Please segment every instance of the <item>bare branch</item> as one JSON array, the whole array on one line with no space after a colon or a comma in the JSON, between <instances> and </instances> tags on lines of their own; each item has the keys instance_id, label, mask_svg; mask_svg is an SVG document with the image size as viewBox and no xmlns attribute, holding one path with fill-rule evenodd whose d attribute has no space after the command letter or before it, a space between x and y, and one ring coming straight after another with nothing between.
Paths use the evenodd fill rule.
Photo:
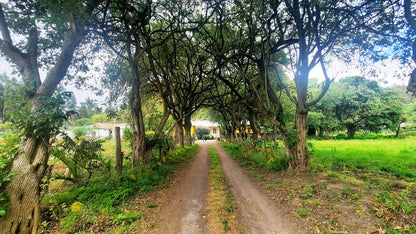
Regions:
<instances>
[{"instance_id":1,"label":"bare branch","mask_svg":"<svg viewBox=\"0 0 416 234\"><path fill-rule=\"evenodd\" d=\"M330 86L330 84L335 80L333 79L331 80L328 75L327 72L323 59L322 57L320 60L321 67L325 78L325 84L321 91L320 95L314 100L306 104L307 108L309 108L316 104L321 100L328 90Z\"/></svg>"}]
</instances>

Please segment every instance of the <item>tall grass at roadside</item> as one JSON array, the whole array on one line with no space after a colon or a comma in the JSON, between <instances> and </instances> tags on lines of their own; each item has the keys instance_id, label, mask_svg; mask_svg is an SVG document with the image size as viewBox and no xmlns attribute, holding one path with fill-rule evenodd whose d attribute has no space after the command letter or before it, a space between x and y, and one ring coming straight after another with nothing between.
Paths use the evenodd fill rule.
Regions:
<instances>
[{"instance_id":1,"label":"tall grass at roadside","mask_svg":"<svg viewBox=\"0 0 416 234\"><path fill-rule=\"evenodd\" d=\"M411 178L416 178L416 137L402 139L379 139L357 140L310 140L314 147L314 155L311 159L311 165L315 166L324 167L331 170L347 167L345 168L368 170L375 169L387 172L395 176Z\"/></svg>"},{"instance_id":2,"label":"tall grass at roadside","mask_svg":"<svg viewBox=\"0 0 416 234\"><path fill-rule=\"evenodd\" d=\"M249 168L250 167L266 168L272 171L279 171L284 170L288 168L289 158L285 154L284 148L272 142L268 142L266 150L263 145L264 144L260 144L249 146L247 144L227 143L222 144L223 148L234 158L238 158L241 159L240 164L245 167Z\"/></svg>"}]
</instances>

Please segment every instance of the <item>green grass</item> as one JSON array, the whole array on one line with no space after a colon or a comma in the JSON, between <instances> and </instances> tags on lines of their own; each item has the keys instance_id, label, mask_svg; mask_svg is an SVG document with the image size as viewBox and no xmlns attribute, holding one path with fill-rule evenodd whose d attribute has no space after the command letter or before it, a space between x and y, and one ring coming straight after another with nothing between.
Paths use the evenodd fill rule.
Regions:
<instances>
[{"instance_id":1,"label":"green grass","mask_svg":"<svg viewBox=\"0 0 416 234\"><path fill-rule=\"evenodd\" d=\"M225 179L222 166L220 162L219 157L216 151L215 151L211 145L210 148L209 153L211 161L211 166L209 178L210 180L210 188L208 194L208 214L207 219L212 229L210 232L217 232L222 229L223 232L233 232L232 227L232 222L234 214L237 208L237 204L233 195L229 190Z\"/></svg>"},{"instance_id":2,"label":"green grass","mask_svg":"<svg viewBox=\"0 0 416 234\"><path fill-rule=\"evenodd\" d=\"M254 167L261 168L266 168L272 171L280 171L284 170L288 168L289 158L285 155L285 151L283 147L271 145L274 143L270 141L268 144L268 153L266 153L264 148L262 144L256 144L260 146L254 149L248 149L246 145L240 145L233 143L226 143L222 144L223 148L234 158L242 159L240 163L243 167L248 168Z\"/></svg>"},{"instance_id":3,"label":"green grass","mask_svg":"<svg viewBox=\"0 0 416 234\"><path fill-rule=\"evenodd\" d=\"M328 169L335 169L346 168L367 170L372 169L376 169L387 172L395 176L411 178L416 178L416 138L413 137L404 139L379 139L357 140L310 140L314 147L314 155L311 159L311 165L322 165Z\"/></svg>"}]
</instances>

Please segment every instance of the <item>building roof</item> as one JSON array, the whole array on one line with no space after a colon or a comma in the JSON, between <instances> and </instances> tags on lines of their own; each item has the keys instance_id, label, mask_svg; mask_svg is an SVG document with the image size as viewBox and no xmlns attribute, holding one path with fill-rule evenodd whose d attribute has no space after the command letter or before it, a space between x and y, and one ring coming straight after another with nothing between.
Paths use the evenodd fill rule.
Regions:
<instances>
[{"instance_id":1,"label":"building roof","mask_svg":"<svg viewBox=\"0 0 416 234\"><path fill-rule=\"evenodd\" d=\"M199 127L219 127L220 125L219 123L213 122L206 120L194 120L196 121L191 121L192 125L192 126Z\"/></svg>"},{"instance_id":2,"label":"building roof","mask_svg":"<svg viewBox=\"0 0 416 234\"><path fill-rule=\"evenodd\" d=\"M116 127L125 127L130 125L126 123L117 124L105 123L97 123L92 126L96 129L114 129Z\"/></svg>"}]
</instances>

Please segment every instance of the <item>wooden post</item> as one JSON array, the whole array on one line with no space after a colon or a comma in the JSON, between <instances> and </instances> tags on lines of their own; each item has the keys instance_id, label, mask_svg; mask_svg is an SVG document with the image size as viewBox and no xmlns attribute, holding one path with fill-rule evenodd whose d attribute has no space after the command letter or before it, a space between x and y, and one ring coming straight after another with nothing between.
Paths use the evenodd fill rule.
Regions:
<instances>
[{"instance_id":1,"label":"wooden post","mask_svg":"<svg viewBox=\"0 0 416 234\"><path fill-rule=\"evenodd\" d=\"M119 175L123 174L122 173L123 155L121 149L121 142L120 131L120 127L115 127L115 131L116 145L116 170Z\"/></svg>"}]
</instances>

